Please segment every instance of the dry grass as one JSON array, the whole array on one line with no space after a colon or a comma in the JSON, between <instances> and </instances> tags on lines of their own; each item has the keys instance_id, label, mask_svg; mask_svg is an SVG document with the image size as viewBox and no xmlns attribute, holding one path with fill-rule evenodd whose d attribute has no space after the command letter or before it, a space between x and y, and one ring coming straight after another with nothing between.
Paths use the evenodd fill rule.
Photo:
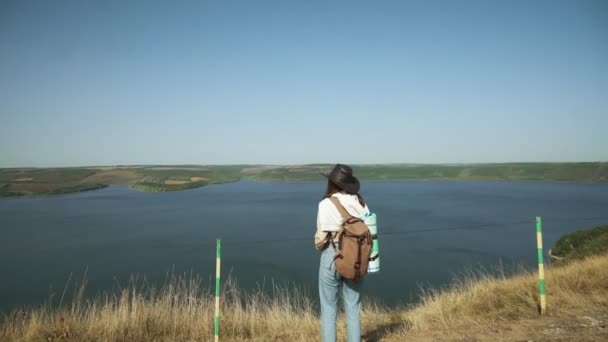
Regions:
<instances>
[{"instance_id":1,"label":"dry grass","mask_svg":"<svg viewBox=\"0 0 608 342\"><path fill-rule=\"evenodd\" d=\"M422 297L420 304L408 311L401 311L400 320L408 326L391 335L391 340L402 340L407 337L425 336L428 331L442 331L447 332L480 327L490 330L493 325L509 322L521 327L524 322L539 319L538 307L539 299L537 274L535 272L507 278L503 276L493 277L482 274L471 274L457 282L449 289L444 291L426 291ZM594 257L562 267L548 268L546 272L547 296L547 317L556 319L576 314L608 314L608 255Z\"/></svg>"},{"instance_id":2,"label":"dry grass","mask_svg":"<svg viewBox=\"0 0 608 342\"><path fill-rule=\"evenodd\" d=\"M535 340L543 340L542 328L550 322L565 322L580 314L608 313L608 255L546 270L548 314L540 319L537 311L538 295L536 274L524 274L510 278L481 275L469 275L449 289L442 291L426 291L419 304L409 309L389 310L370 303L365 304L362 314L363 334L367 341L394 341L457 340L457 336L475 335L475 340L512 340L533 335ZM0 341L71 340L76 341L212 341L213 337L214 298L210 290L203 287L200 279L188 277L174 279L158 290L135 281L120 293L89 301L83 300L82 291L77 292L72 303L60 310L41 308L32 311L27 317L17 313L6 318L0 327ZM228 282L223 288L222 319L222 341L319 341L319 322L315 302L296 288L273 287L271 294L241 292L233 282ZM556 328L560 336L546 340L566 340L574 336L579 340L601 340L604 336L599 322L596 330L578 330L569 332L567 327ZM344 320L339 318L339 336L345 336Z\"/></svg>"},{"instance_id":3,"label":"dry grass","mask_svg":"<svg viewBox=\"0 0 608 342\"><path fill-rule=\"evenodd\" d=\"M406 314L414 329L423 330L439 326L449 328L463 323L467 324L485 321L509 320L538 317L538 309L539 297L537 272L508 278L502 277L490 277L482 275L467 277L447 291L427 291L423 297L420 305ZM596 307L608 308L608 256L590 258L584 262L561 267L549 268L546 274L547 294L549 310L554 314L562 314L578 309L586 309Z\"/></svg>"}]
</instances>

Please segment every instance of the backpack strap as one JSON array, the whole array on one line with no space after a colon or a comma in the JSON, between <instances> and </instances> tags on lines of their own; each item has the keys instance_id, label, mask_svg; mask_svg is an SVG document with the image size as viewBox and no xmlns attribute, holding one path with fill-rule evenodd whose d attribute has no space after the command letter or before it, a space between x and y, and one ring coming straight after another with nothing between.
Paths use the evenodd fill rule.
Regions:
<instances>
[{"instance_id":1,"label":"backpack strap","mask_svg":"<svg viewBox=\"0 0 608 342\"><path fill-rule=\"evenodd\" d=\"M336 197L329 197L330 200L338 210L343 219L343 223L350 218L354 217L353 216L349 214ZM338 245L335 244L334 239L331 239L331 243L337 253L335 258L334 259L341 256L341 242L343 230L343 225L338 233L339 239Z\"/></svg>"},{"instance_id":2,"label":"backpack strap","mask_svg":"<svg viewBox=\"0 0 608 342\"><path fill-rule=\"evenodd\" d=\"M352 217L352 215L350 215L342 205L337 198L333 197L329 197L330 200L338 210L340 213L343 219L343 221L346 221L347 219Z\"/></svg>"}]
</instances>

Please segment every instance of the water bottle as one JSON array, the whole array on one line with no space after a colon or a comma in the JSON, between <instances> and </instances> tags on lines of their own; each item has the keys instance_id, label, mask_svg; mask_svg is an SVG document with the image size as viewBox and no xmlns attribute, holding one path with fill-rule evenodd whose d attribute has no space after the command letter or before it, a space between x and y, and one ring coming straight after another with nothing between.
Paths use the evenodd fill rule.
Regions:
<instances>
[{"instance_id":1,"label":"water bottle","mask_svg":"<svg viewBox=\"0 0 608 342\"><path fill-rule=\"evenodd\" d=\"M373 238L372 251L370 257L370 261L368 265L368 273L375 273L380 271L379 246L378 242L377 219L376 214L372 213L366 214L363 218L364 222L368 227Z\"/></svg>"}]
</instances>

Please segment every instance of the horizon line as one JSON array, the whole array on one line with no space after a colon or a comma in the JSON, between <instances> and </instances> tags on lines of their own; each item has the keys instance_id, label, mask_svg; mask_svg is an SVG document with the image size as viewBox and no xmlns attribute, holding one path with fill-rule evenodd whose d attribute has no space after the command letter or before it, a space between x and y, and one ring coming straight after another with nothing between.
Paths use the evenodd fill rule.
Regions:
<instances>
[{"instance_id":1,"label":"horizon line","mask_svg":"<svg viewBox=\"0 0 608 342\"><path fill-rule=\"evenodd\" d=\"M123 168L146 167L183 167L194 166L198 167L205 166L243 166L247 167L262 166L282 167L291 166L330 166L337 163L319 162L317 163L261 163L233 163L225 164L221 163L199 164L125 164L85 165L63 166L16 166L0 167L0 170L11 169L36 169L89 168L100 168L104 167ZM495 162L450 162L428 163L404 162L370 163L345 163L349 165L360 166L392 165L415 166L449 166L472 165L493 165L516 164L577 164L608 163L608 160L597 160L595 161L517 161Z\"/></svg>"}]
</instances>

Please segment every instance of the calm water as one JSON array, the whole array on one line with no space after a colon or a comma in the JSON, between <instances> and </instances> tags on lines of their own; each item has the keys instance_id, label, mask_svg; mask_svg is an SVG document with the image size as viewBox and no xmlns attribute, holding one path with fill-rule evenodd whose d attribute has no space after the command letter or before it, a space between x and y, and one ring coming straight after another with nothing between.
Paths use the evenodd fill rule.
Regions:
<instances>
[{"instance_id":1,"label":"calm water","mask_svg":"<svg viewBox=\"0 0 608 342\"><path fill-rule=\"evenodd\" d=\"M72 283L87 271L89 293L124 285L131 274L145 275L149 281L162 281L168 272L193 272L205 279L212 279L215 265L215 237L224 237L223 270L237 278L243 288L256 288L274 281L295 283L315 293L318 268L318 255L313 246L317 204L325 185L320 183L270 184L243 181L237 183L207 187L190 191L169 193L141 193L119 186L93 192L49 198L0 199L0 310L5 311L24 304L39 304L53 296L57 302L71 274ZM544 243L550 248L563 233L608 222L608 184L410 181L406 182L372 182L363 184L363 192L371 209L378 214L381 252L381 273L366 277L365 293L389 305L415 301L419 285L444 285L469 265L484 266L502 264L510 267L521 264L534 268L536 255L535 215L544 216ZM265 244L259 240L273 240Z\"/></svg>"}]
</instances>

